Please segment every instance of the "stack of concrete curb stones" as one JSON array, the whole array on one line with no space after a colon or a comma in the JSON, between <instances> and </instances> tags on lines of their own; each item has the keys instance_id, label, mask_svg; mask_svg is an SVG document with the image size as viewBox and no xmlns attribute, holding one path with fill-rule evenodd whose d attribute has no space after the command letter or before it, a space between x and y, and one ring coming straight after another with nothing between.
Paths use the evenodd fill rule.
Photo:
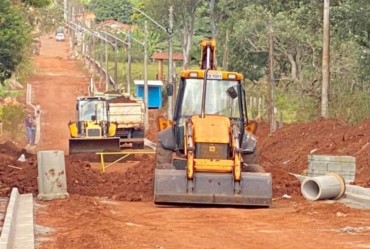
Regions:
<instances>
[{"instance_id":1,"label":"stack of concrete curb stones","mask_svg":"<svg viewBox=\"0 0 370 249\"><path fill-rule=\"evenodd\" d=\"M308 177L316 177L325 175L329 173L335 173L339 175L344 179L346 183L346 187L345 192L342 198L358 203L363 207L370 208L370 188L366 188L358 186L352 185L350 184L355 181L356 167L356 161L354 157L348 156L341 156L319 155L308 155L308 169L307 176L300 175L296 174L290 174L297 178L301 183Z\"/></svg>"},{"instance_id":2,"label":"stack of concrete curb stones","mask_svg":"<svg viewBox=\"0 0 370 249\"><path fill-rule=\"evenodd\" d=\"M308 169L307 176L311 177L323 175L327 174L329 172L336 173L343 177L346 183L354 182L355 178L356 168L356 161L355 157L349 156L341 156L319 155L308 155Z\"/></svg>"},{"instance_id":3,"label":"stack of concrete curb stones","mask_svg":"<svg viewBox=\"0 0 370 249\"><path fill-rule=\"evenodd\" d=\"M308 171L307 175L311 177L323 175L327 174L329 172L336 173L343 177L346 183L346 189L344 197L370 207L370 188L364 188L359 186L351 185L349 184L355 181L356 167L356 158L351 156L342 156L320 155L308 155Z\"/></svg>"}]
</instances>

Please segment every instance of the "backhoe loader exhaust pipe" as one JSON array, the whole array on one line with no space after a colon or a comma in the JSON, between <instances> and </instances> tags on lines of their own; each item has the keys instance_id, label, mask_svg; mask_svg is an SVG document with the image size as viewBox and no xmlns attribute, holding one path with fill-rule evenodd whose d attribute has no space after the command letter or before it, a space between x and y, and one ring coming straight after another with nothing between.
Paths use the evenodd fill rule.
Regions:
<instances>
[{"instance_id":1,"label":"backhoe loader exhaust pipe","mask_svg":"<svg viewBox=\"0 0 370 249\"><path fill-rule=\"evenodd\" d=\"M202 97L201 112L201 118L204 118L205 116L205 111L206 97L207 81L208 76L208 72L210 69L211 68L207 68L205 71L203 85Z\"/></svg>"}]
</instances>

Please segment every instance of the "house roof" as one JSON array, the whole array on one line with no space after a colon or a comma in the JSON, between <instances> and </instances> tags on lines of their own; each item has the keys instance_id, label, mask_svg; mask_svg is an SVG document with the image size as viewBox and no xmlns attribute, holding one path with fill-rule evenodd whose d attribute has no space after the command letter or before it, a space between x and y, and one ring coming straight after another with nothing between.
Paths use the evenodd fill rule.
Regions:
<instances>
[{"instance_id":1,"label":"house roof","mask_svg":"<svg viewBox=\"0 0 370 249\"><path fill-rule=\"evenodd\" d=\"M134 27L133 29L134 26L126 24L123 23L115 20L106 20L98 24L98 28L106 27L117 30L126 31L133 31Z\"/></svg>"},{"instance_id":2,"label":"house roof","mask_svg":"<svg viewBox=\"0 0 370 249\"><path fill-rule=\"evenodd\" d=\"M168 60L169 58L169 57L168 53L156 52L151 56L151 59L160 60ZM172 60L179 61L183 61L183 54L181 53L173 53L172 57L174 59Z\"/></svg>"},{"instance_id":3,"label":"house roof","mask_svg":"<svg viewBox=\"0 0 370 249\"><path fill-rule=\"evenodd\" d=\"M84 16L86 20L87 19L90 20L94 20L96 16L95 15L94 13L90 12L85 12Z\"/></svg>"},{"instance_id":4,"label":"house roof","mask_svg":"<svg viewBox=\"0 0 370 249\"><path fill-rule=\"evenodd\" d=\"M148 85L153 86L162 86L163 84L163 82L159 80L148 80ZM134 84L137 85L144 85L144 80L134 80Z\"/></svg>"}]
</instances>

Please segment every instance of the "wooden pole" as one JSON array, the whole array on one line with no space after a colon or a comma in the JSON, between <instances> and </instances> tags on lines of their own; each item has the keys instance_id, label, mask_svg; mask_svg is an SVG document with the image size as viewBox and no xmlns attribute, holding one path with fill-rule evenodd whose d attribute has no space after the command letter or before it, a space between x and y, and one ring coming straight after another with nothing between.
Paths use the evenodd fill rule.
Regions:
<instances>
[{"instance_id":1,"label":"wooden pole","mask_svg":"<svg viewBox=\"0 0 370 249\"><path fill-rule=\"evenodd\" d=\"M275 121L274 114L275 116L274 107L274 73L273 66L274 68L273 61L273 38L272 21L270 17L269 22L269 110L268 114L270 126L270 134L276 130L276 124L273 122Z\"/></svg>"},{"instance_id":2,"label":"wooden pole","mask_svg":"<svg viewBox=\"0 0 370 249\"><path fill-rule=\"evenodd\" d=\"M131 79L132 74L131 65L131 45L132 45L131 41L132 41L131 37L132 33L131 32L131 28L130 30L128 40L128 67L127 84L127 91L130 95L131 93L131 91L130 86L132 78Z\"/></svg>"},{"instance_id":3,"label":"wooden pole","mask_svg":"<svg viewBox=\"0 0 370 249\"><path fill-rule=\"evenodd\" d=\"M173 6L171 5L169 9L169 35L169 53L168 64L169 62L168 69L168 80L167 84L173 84L173 39L172 35L173 29ZM167 118L170 120L172 120L172 116L174 103L173 103L175 99L175 93L174 96L168 96L168 101ZM172 86L175 88L175 85Z\"/></svg>"},{"instance_id":4,"label":"wooden pole","mask_svg":"<svg viewBox=\"0 0 370 249\"><path fill-rule=\"evenodd\" d=\"M148 57L147 53L148 45L147 46L148 41L146 40L148 40L147 21L145 21L145 28L144 26L145 31L144 52L144 96L145 114L145 122L144 126L145 132L146 133L148 129L148 88L147 69L147 65Z\"/></svg>"},{"instance_id":5,"label":"wooden pole","mask_svg":"<svg viewBox=\"0 0 370 249\"><path fill-rule=\"evenodd\" d=\"M330 17L329 11L330 7L330 0L324 0L324 4L323 27L323 44L322 67L322 84L321 107L321 116L325 118L329 118L328 103L328 93L330 82L330 21L329 19Z\"/></svg>"},{"instance_id":6,"label":"wooden pole","mask_svg":"<svg viewBox=\"0 0 370 249\"><path fill-rule=\"evenodd\" d=\"M107 34L105 33L105 62L106 66L105 66L106 71L105 78L106 76L106 81L105 90L106 92L109 91L109 64L108 49Z\"/></svg>"}]
</instances>

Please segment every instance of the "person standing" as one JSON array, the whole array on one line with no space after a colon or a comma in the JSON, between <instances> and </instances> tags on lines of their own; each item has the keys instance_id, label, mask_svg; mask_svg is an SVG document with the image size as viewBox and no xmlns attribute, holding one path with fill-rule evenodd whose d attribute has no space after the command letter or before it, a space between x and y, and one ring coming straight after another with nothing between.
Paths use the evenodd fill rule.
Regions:
<instances>
[{"instance_id":1,"label":"person standing","mask_svg":"<svg viewBox=\"0 0 370 249\"><path fill-rule=\"evenodd\" d=\"M32 142L32 135L33 119L30 113L28 113L25 119L25 124L27 140L27 144L32 144L33 140Z\"/></svg>"},{"instance_id":2,"label":"person standing","mask_svg":"<svg viewBox=\"0 0 370 249\"><path fill-rule=\"evenodd\" d=\"M31 146L35 146L36 129L36 122L35 118L31 117L32 124L31 125Z\"/></svg>"}]
</instances>

